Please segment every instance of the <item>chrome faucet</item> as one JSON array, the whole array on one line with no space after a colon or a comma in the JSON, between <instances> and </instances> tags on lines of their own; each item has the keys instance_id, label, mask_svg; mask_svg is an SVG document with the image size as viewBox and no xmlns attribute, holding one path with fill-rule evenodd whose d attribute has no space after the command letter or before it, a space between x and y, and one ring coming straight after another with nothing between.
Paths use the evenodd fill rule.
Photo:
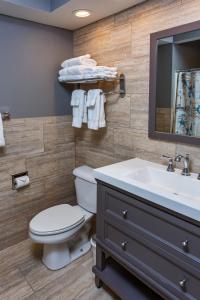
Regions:
<instances>
[{"instance_id":1,"label":"chrome faucet","mask_svg":"<svg viewBox=\"0 0 200 300\"><path fill-rule=\"evenodd\" d=\"M181 162L182 158L183 159L184 165L184 167L182 171L182 175L186 176L190 176L191 175L190 172L190 159L189 154L186 154L186 156L181 155L177 155L175 158L175 162Z\"/></svg>"},{"instance_id":2,"label":"chrome faucet","mask_svg":"<svg viewBox=\"0 0 200 300\"><path fill-rule=\"evenodd\" d=\"M174 165L173 158L165 155L162 155L162 158L167 158L168 159L168 163L167 170L169 172L174 172L175 170Z\"/></svg>"}]
</instances>

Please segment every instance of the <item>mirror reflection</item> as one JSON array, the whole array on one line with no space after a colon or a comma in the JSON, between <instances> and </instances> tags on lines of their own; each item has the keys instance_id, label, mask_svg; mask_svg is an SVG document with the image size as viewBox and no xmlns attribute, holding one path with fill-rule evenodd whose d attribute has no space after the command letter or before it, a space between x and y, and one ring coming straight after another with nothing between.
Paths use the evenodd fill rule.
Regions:
<instances>
[{"instance_id":1,"label":"mirror reflection","mask_svg":"<svg viewBox=\"0 0 200 300\"><path fill-rule=\"evenodd\" d=\"M157 40L157 62L156 95L156 131L160 132L171 133L179 135L200 137L200 30L197 30L180 34Z\"/></svg>"}]
</instances>

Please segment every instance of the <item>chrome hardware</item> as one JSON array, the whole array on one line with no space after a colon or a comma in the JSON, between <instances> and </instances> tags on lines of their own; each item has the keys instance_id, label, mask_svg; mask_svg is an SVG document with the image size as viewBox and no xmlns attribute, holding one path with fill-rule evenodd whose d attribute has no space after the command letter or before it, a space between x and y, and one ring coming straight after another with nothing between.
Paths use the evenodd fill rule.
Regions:
<instances>
[{"instance_id":1,"label":"chrome hardware","mask_svg":"<svg viewBox=\"0 0 200 300\"><path fill-rule=\"evenodd\" d=\"M175 170L173 162L173 158L165 155L162 155L163 158L167 158L168 160L168 164L167 171L170 172L174 172Z\"/></svg>"},{"instance_id":2,"label":"chrome hardware","mask_svg":"<svg viewBox=\"0 0 200 300\"><path fill-rule=\"evenodd\" d=\"M198 180L200 180L200 172L197 177Z\"/></svg>"},{"instance_id":3,"label":"chrome hardware","mask_svg":"<svg viewBox=\"0 0 200 300\"><path fill-rule=\"evenodd\" d=\"M126 210L122 210L123 219L124 218L128 217L127 216L128 211Z\"/></svg>"},{"instance_id":4,"label":"chrome hardware","mask_svg":"<svg viewBox=\"0 0 200 300\"><path fill-rule=\"evenodd\" d=\"M127 242L126 241L121 243L121 248L125 251L127 246Z\"/></svg>"},{"instance_id":5,"label":"chrome hardware","mask_svg":"<svg viewBox=\"0 0 200 300\"><path fill-rule=\"evenodd\" d=\"M80 89L81 85L81 84L85 84L102 82L106 82L106 81L110 82L114 82L118 81L119 83L119 91L112 90L107 92L102 92L102 94L107 95L119 94L120 98L125 98L126 94L126 79L124 74L120 74L115 78L94 78L88 78L77 80L67 80L59 83L76 84L76 89Z\"/></svg>"},{"instance_id":6,"label":"chrome hardware","mask_svg":"<svg viewBox=\"0 0 200 300\"><path fill-rule=\"evenodd\" d=\"M183 289L187 288L186 287L186 279L184 279L179 282L179 286Z\"/></svg>"},{"instance_id":7,"label":"chrome hardware","mask_svg":"<svg viewBox=\"0 0 200 300\"><path fill-rule=\"evenodd\" d=\"M182 246L184 250L188 250L189 241L187 240L186 240L182 242Z\"/></svg>"},{"instance_id":8,"label":"chrome hardware","mask_svg":"<svg viewBox=\"0 0 200 300\"><path fill-rule=\"evenodd\" d=\"M11 119L10 118L10 113L8 112L2 112L1 115L2 115L2 119L3 121Z\"/></svg>"},{"instance_id":9,"label":"chrome hardware","mask_svg":"<svg viewBox=\"0 0 200 300\"><path fill-rule=\"evenodd\" d=\"M188 176L192 175L190 173L190 159L189 154L186 154L186 156L181 155L177 155L174 160L177 162L181 162L182 158L184 161L184 167L182 171L182 175L184 176Z\"/></svg>"}]
</instances>

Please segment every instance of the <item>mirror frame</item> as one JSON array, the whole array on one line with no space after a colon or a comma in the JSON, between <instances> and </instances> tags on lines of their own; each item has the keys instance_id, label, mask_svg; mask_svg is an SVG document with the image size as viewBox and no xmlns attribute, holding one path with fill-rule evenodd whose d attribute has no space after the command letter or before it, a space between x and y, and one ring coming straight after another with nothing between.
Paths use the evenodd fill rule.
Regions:
<instances>
[{"instance_id":1,"label":"mirror frame","mask_svg":"<svg viewBox=\"0 0 200 300\"><path fill-rule=\"evenodd\" d=\"M150 64L149 95L149 113L148 134L149 138L163 140L171 142L177 142L194 145L200 145L200 137L197 137L178 135L170 133L159 132L155 130L156 128L156 86L157 64L157 57L158 51L157 40L178 34L184 33L200 29L200 21L196 21L191 23L175 27L161 31L150 34Z\"/></svg>"}]
</instances>

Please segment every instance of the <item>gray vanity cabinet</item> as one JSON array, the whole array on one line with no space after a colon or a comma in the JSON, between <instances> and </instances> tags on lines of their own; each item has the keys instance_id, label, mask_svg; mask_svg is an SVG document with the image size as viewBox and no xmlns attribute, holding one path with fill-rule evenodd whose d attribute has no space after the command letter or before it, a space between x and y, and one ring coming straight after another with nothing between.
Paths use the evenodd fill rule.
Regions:
<instances>
[{"instance_id":1,"label":"gray vanity cabinet","mask_svg":"<svg viewBox=\"0 0 200 300\"><path fill-rule=\"evenodd\" d=\"M200 299L200 232L198 223L192 220L136 196L132 195L99 181L98 186L97 219L97 262L93 270L96 275L96 285L101 286L102 282L106 284L118 294L122 299L129 300L151 299L195 300Z\"/></svg>"}]
</instances>

